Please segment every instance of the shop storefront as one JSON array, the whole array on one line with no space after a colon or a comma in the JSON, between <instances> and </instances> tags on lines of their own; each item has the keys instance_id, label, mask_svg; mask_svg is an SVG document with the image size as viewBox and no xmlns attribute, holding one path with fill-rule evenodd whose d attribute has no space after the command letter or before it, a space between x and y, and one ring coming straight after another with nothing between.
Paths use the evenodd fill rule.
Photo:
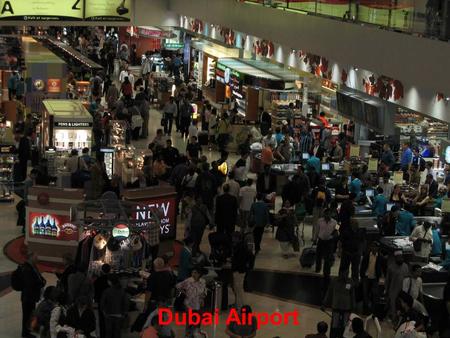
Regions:
<instances>
[{"instance_id":1,"label":"shop storefront","mask_svg":"<svg viewBox=\"0 0 450 338\"><path fill-rule=\"evenodd\" d=\"M73 148L80 152L84 148L91 148L92 144L92 133L93 119L91 115L80 101L72 100L43 100L44 111L41 117L40 129L38 132L38 142L41 152L45 152L45 156L48 161L49 175L56 176L63 173L64 164ZM63 180L58 180L61 185Z\"/></svg>"},{"instance_id":2,"label":"shop storefront","mask_svg":"<svg viewBox=\"0 0 450 338\"><path fill-rule=\"evenodd\" d=\"M215 71L218 59L221 58L234 57L238 58L240 55L240 50L236 48L230 48L205 40L193 39L190 43L190 49L189 53L190 57L189 64L189 70L190 78L194 80L197 88L202 89L207 97L212 100L218 102L214 96L215 80Z\"/></svg>"},{"instance_id":3,"label":"shop storefront","mask_svg":"<svg viewBox=\"0 0 450 338\"><path fill-rule=\"evenodd\" d=\"M283 114L286 110L292 102L296 108L299 108L301 103L301 92L295 87L295 81L299 79L298 75L279 66L267 62L243 59L225 58L218 61L216 69L216 97L221 101L235 101L239 116L242 121L259 121L258 111L260 106L270 110L275 120L279 115L281 119Z\"/></svg>"}]
</instances>

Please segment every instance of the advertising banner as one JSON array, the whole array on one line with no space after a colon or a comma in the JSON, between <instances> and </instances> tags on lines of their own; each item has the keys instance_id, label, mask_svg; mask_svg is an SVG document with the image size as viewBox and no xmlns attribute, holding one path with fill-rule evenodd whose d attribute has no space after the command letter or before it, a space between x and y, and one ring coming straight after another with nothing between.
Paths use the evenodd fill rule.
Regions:
<instances>
[{"instance_id":1,"label":"advertising banner","mask_svg":"<svg viewBox=\"0 0 450 338\"><path fill-rule=\"evenodd\" d=\"M176 222L177 218L176 211L176 195L171 195L169 196L165 196L137 202L147 209L140 211L138 206L135 216L136 222L137 220L136 226L148 226L148 222L152 220L151 211L147 208L157 208L160 212L159 216L161 224L160 225L161 232L160 235L160 240L171 239L175 239L176 235Z\"/></svg>"},{"instance_id":2,"label":"advertising banner","mask_svg":"<svg viewBox=\"0 0 450 338\"><path fill-rule=\"evenodd\" d=\"M131 0L85 0L85 20L90 21L130 21L132 8Z\"/></svg>"},{"instance_id":3,"label":"advertising banner","mask_svg":"<svg viewBox=\"0 0 450 338\"><path fill-rule=\"evenodd\" d=\"M70 223L70 216L66 215L60 215L38 212L29 212L28 217L29 237L63 241L78 241L78 227Z\"/></svg>"},{"instance_id":4,"label":"advertising banner","mask_svg":"<svg viewBox=\"0 0 450 338\"><path fill-rule=\"evenodd\" d=\"M47 92L50 93L60 93L61 91L61 79L48 79L47 82Z\"/></svg>"},{"instance_id":5,"label":"advertising banner","mask_svg":"<svg viewBox=\"0 0 450 338\"><path fill-rule=\"evenodd\" d=\"M0 20L41 21L55 21L62 20L75 21L83 20L84 0L6 0L4 1L0 1Z\"/></svg>"}]
</instances>

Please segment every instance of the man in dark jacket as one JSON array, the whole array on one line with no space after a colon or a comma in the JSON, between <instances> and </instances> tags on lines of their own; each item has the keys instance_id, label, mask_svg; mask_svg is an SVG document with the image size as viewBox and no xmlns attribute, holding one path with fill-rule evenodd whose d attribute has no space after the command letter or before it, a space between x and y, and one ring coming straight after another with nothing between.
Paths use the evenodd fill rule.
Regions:
<instances>
[{"instance_id":1,"label":"man in dark jacket","mask_svg":"<svg viewBox=\"0 0 450 338\"><path fill-rule=\"evenodd\" d=\"M37 261L35 253L29 252L27 256L27 261L22 266L22 272L21 277L23 285L21 293L22 313L22 337L34 337L30 331L30 322L32 314L36 306L36 303L40 300L41 290L45 285L46 281L40 273L36 265Z\"/></svg>"},{"instance_id":2,"label":"man in dark jacket","mask_svg":"<svg viewBox=\"0 0 450 338\"><path fill-rule=\"evenodd\" d=\"M178 149L172 146L172 142L169 138L166 142L166 146L167 147L162 150L162 156L165 163L172 168L177 164L179 157L179 153Z\"/></svg>"},{"instance_id":3,"label":"man in dark jacket","mask_svg":"<svg viewBox=\"0 0 450 338\"><path fill-rule=\"evenodd\" d=\"M259 174L258 173L256 185L257 193L262 193L265 197L266 195L276 191L276 177L274 174L270 173L270 166L265 166L264 168L264 172Z\"/></svg>"},{"instance_id":4,"label":"man in dark jacket","mask_svg":"<svg viewBox=\"0 0 450 338\"><path fill-rule=\"evenodd\" d=\"M213 174L209 171L209 167L208 163L203 163L202 168L202 172L198 176L196 182L195 191L197 196L201 198L203 203L207 206L208 210L211 214L213 213L214 203L214 199L217 193L217 183L216 179Z\"/></svg>"},{"instance_id":5,"label":"man in dark jacket","mask_svg":"<svg viewBox=\"0 0 450 338\"><path fill-rule=\"evenodd\" d=\"M101 268L102 274L95 280L94 285L95 294L94 298L96 303L98 304L99 310L99 320L100 338L106 338L105 322L105 318L101 306L101 301L103 293L109 288L109 275L112 267L108 264L103 264Z\"/></svg>"},{"instance_id":6,"label":"man in dark jacket","mask_svg":"<svg viewBox=\"0 0 450 338\"><path fill-rule=\"evenodd\" d=\"M254 258L253 254L251 253L245 240L243 240L234 247L232 259L233 283L233 290L235 294L235 302L237 307L239 308L246 304L244 297L245 296L244 287L244 281L246 273L253 268Z\"/></svg>"},{"instance_id":7,"label":"man in dark jacket","mask_svg":"<svg viewBox=\"0 0 450 338\"><path fill-rule=\"evenodd\" d=\"M83 334L85 337L90 338L92 337L91 333L95 332L96 326L96 320L95 315L92 309L90 308L91 302L89 298L84 296L80 296L82 297L77 298L75 304L68 309L66 317L66 325L72 327L79 333Z\"/></svg>"},{"instance_id":8,"label":"man in dark jacket","mask_svg":"<svg viewBox=\"0 0 450 338\"><path fill-rule=\"evenodd\" d=\"M371 246L369 252L364 255L361 262L360 271L360 276L362 280L363 292L363 307L365 313L373 313L369 308L369 303L373 307L374 303L379 295L379 282L380 278L386 275L386 262L383 256L379 252L378 243L374 242Z\"/></svg>"},{"instance_id":9,"label":"man in dark jacket","mask_svg":"<svg viewBox=\"0 0 450 338\"><path fill-rule=\"evenodd\" d=\"M224 232L230 236L230 238L235 229L237 219L238 205L237 198L229 194L230 188L226 183L223 187L223 194L217 197L216 202L216 207L215 222L217 226L217 232Z\"/></svg>"},{"instance_id":10,"label":"man in dark jacket","mask_svg":"<svg viewBox=\"0 0 450 338\"><path fill-rule=\"evenodd\" d=\"M18 142L18 147L16 151L17 152L18 160L14 166L14 182L21 182L25 180L27 176L27 164L31 154L31 148L30 141L28 137L24 136L23 131L17 131L15 135L15 141Z\"/></svg>"},{"instance_id":11,"label":"man in dark jacket","mask_svg":"<svg viewBox=\"0 0 450 338\"><path fill-rule=\"evenodd\" d=\"M125 291L122 287L120 281L117 276L110 276L111 287L104 291L101 300L101 308L103 312L105 319L105 327L106 337L113 337L120 338L121 334L120 334L122 327L122 323L126 316L128 311L128 297Z\"/></svg>"},{"instance_id":12,"label":"man in dark jacket","mask_svg":"<svg viewBox=\"0 0 450 338\"><path fill-rule=\"evenodd\" d=\"M147 281L147 287L145 295L145 303L144 305L146 310L154 309L158 304L164 304L169 305L173 296L173 292L175 288L176 281L176 277L171 270L166 269L165 264L163 259L159 257L154 260L153 265L154 270L151 274Z\"/></svg>"},{"instance_id":13,"label":"man in dark jacket","mask_svg":"<svg viewBox=\"0 0 450 338\"><path fill-rule=\"evenodd\" d=\"M356 220L351 218L348 225L342 225L340 229L340 240L342 248L341 263L340 261L339 274L343 273L346 277L347 275L351 264L351 276L354 282L358 282L359 276L359 268L361 257L361 245L363 241L363 235L360 229Z\"/></svg>"}]
</instances>

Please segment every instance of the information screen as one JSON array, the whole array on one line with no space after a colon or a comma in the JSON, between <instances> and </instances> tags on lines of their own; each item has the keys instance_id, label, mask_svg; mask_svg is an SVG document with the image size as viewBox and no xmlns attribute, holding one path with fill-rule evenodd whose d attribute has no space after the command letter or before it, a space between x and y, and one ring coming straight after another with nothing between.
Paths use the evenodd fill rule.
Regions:
<instances>
[{"instance_id":1,"label":"information screen","mask_svg":"<svg viewBox=\"0 0 450 338\"><path fill-rule=\"evenodd\" d=\"M0 20L43 21L52 21L65 20L72 21L74 20L79 21L83 20L84 0L10 0L8 1L0 1Z\"/></svg>"},{"instance_id":2,"label":"information screen","mask_svg":"<svg viewBox=\"0 0 450 338\"><path fill-rule=\"evenodd\" d=\"M90 21L130 21L132 8L131 0L85 0L85 20Z\"/></svg>"}]
</instances>

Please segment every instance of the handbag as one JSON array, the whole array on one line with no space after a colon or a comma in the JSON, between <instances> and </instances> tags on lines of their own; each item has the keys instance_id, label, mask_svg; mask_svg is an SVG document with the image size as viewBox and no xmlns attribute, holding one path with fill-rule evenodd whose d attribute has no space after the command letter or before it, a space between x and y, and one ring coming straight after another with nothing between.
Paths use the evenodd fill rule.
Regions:
<instances>
[{"instance_id":1,"label":"handbag","mask_svg":"<svg viewBox=\"0 0 450 338\"><path fill-rule=\"evenodd\" d=\"M422 238L417 238L413 243L413 248L415 252L417 252L421 251L422 247L422 239L424 239L427 233L427 231L426 230Z\"/></svg>"},{"instance_id":2,"label":"handbag","mask_svg":"<svg viewBox=\"0 0 450 338\"><path fill-rule=\"evenodd\" d=\"M166 122L166 121L165 117L162 117L160 123L161 126L165 126Z\"/></svg>"}]
</instances>

